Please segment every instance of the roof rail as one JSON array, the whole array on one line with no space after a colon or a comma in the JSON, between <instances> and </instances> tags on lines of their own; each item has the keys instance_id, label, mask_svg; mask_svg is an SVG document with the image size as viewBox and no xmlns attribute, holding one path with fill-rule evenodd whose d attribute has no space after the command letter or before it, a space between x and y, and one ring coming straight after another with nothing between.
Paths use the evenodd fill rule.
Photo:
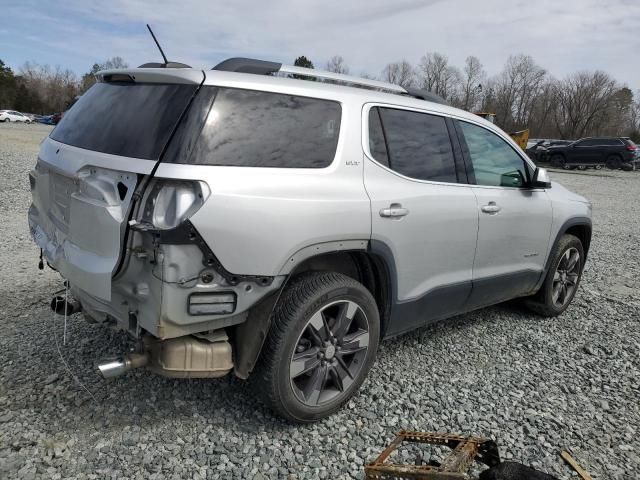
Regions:
<instances>
[{"instance_id":1,"label":"roof rail","mask_svg":"<svg viewBox=\"0 0 640 480\"><path fill-rule=\"evenodd\" d=\"M413 88L410 87L406 89L408 95L412 96L412 97L441 104L448 105L447 101L438 95L432 92L425 89Z\"/></svg>"},{"instance_id":2,"label":"roof rail","mask_svg":"<svg viewBox=\"0 0 640 480\"><path fill-rule=\"evenodd\" d=\"M282 64L268 61L239 57L235 57L224 60L212 68L212 70L246 73L265 75L278 72L282 66Z\"/></svg>"},{"instance_id":3,"label":"roof rail","mask_svg":"<svg viewBox=\"0 0 640 480\"><path fill-rule=\"evenodd\" d=\"M391 83L352 76L326 71L294 66L284 65L280 63L248 58L235 57L222 61L211 69L214 70L258 74L265 75L275 73L283 73L341 82L356 86L371 88L399 94L407 95L417 98L438 103L447 104L445 100L438 96L426 90L421 89L407 88Z\"/></svg>"},{"instance_id":4,"label":"roof rail","mask_svg":"<svg viewBox=\"0 0 640 480\"><path fill-rule=\"evenodd\" d=\"M401 86L385 82L357 77L343 74L294 66L285 66L283 65L278 72L324 79L343 82L358 86L362 86L389 91L396 93L407 93L407 90Z\"/></svg>"},{"instance_id":5,"label":"roof rail","mask_svg":"<svg viewBox=\"0 0 640 480\"><path fill-rule=\"evenodd\" d=\"M213 70L260 74L284 73L336 81L347 83L359 86L364 86L399 93L407 93L407 90L400 86L385 82L367 79L325 71L286 65L279 63L247 58L236 57L225 60L213 67Z\"/></svg>"}]
</instances>

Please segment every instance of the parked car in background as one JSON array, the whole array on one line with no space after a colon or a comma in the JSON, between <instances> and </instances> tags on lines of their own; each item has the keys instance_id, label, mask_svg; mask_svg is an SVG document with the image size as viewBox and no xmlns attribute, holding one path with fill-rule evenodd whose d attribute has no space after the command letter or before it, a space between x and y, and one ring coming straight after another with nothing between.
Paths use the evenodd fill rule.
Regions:
<instances>
[{"instance_id":1,"label":"parked car in background","mask_svg":"<svg viewBox=\"0 0 640 480\"><path fill-rule=\"evenodd\" d=\"M14 122L31 123L32 120L27 116L19 112L10 110L0 110L0 122Z\"/></svg>"},{"instance_id":2,"label":"parked car in background","mask_svg":"<svg viewBox=\"0 0 640 480\"><path fill-rule=\"evenodd\" d=\"M546 139L542 140L538 139L532 143L528 146L526 151L529 157L535 161L540 162L548 161L547 149L551 146L562 145L566 145L571 144L574 140L566 140Z\"/></svg>"},{"instance_id":3,"label":"parked car in background","mask_svg":"<svg viewBox=\"0 0 640 480\"><path fill-rule=\"evenodd\" d=\"M568 169L576 168L583 169L590 167L599 169L606 165L609 169L630 168L636 157L637 147L633 141L626 137L590 137L578 140L567 145L552 145L547 148L546 154L551 164L556 167Z\"/></svg>"},{"instance_id":4,"label":"parked car in background","mask_svg":"<svg viewBox=\"0 0 640 480\"><path fill-rule=\"evenodd\" d=\"M37 121L44 124L51 125L57 125L63 116L63 113L56 113L51 115L45 116L41 116Z\"/></svg>"}]
</instances>

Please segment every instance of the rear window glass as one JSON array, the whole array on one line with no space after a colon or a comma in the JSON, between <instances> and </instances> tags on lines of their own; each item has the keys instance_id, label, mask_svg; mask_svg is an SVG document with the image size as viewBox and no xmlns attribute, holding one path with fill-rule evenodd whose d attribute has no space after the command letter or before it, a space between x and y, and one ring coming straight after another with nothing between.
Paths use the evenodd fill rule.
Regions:
<instances>
[{"instance_id":1,"label":"rear window glass","mask_svg":"<svg viewBox=\"0 0 640 480\"><path fill-rule=\"evenodd\" d=\"M64 116L62 120L51 134L51 138L60 142L85 149L111 154L144 159L158 159L175 126L197 87L196 85L115 83L97 83L84 94Z\"/></svg>"},{"instance_id":2,"label":"rear window glass","mask_svg":"<svg viewBox=\"0 0 640 480\"><path fill-rule=\"evenodd\" d=\"M322 168L330 165L335 156L340 128L341 112L340 103L333 101L260 91L224 88L219 88L190 156L176 156L176 161L182 163L229 166L308 168ZM206 91L199 94L206 96Z\"/></svg>"}]
</instances>

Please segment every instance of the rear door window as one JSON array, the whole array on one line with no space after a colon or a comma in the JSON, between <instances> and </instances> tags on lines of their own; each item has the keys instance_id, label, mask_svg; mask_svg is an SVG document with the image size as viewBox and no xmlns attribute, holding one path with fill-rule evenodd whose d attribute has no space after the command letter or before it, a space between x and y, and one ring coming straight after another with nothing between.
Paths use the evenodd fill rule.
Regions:
<instances>
[{"instance_id":1,"label":"rear door window","mask_svg":"<svg viewBox=\"0 0 640 480\"><path fill-rule=\"evenodd\" d=\"M341 105L335 101L260 91L226 88L204 87L217 90L201 131L190 154L186 156L179 155L174 158L177 163L184 163L225 166L307 168L323 168L331 164L336 152L341 120Z\"/></svg>"},{"instance_id":2,"label":"rear door window","mask_svg":"<svg viewBox=\"0 0 640 480\"><path fill-rule=\"evenodd\" d=\"M457 182L454 156L451 141L444 117L413 111L379 107L379 111L383 130L385 135L389 167L402 175L416 179L445 182Z\"/></svg>"},{"instance_id":3,"label":"rear door window","mask_svg":"<svg viewBox=\"0 0 640 480\"><path fill-rule=\"evenodd\" d=\"M196 85L174 84L140 84L124 82L97 83L84 94L64 116L50 136L56 141L89 150L135 158L157 160L197 87Z\"/></svg>"}]
</instances>

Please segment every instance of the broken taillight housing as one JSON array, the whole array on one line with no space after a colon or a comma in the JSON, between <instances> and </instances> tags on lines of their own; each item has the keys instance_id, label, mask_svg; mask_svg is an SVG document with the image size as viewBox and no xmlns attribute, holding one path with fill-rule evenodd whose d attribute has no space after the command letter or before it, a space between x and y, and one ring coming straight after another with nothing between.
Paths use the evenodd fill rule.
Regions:
<instances>
[{"instance_id":1,"label":"broken taillight housing","mask_svg":"<svg viewBox=\"0 0 640 480\"><path fill-rule=\"evenodd\" d=\"M162 230L169 230L175 228L188 219L198 211L210 195L210 190L205 182L199 181L164 179L155 179L146 201L143 216L144 221L151 224L156 228Z\"/></svg>"}]
</instances>

